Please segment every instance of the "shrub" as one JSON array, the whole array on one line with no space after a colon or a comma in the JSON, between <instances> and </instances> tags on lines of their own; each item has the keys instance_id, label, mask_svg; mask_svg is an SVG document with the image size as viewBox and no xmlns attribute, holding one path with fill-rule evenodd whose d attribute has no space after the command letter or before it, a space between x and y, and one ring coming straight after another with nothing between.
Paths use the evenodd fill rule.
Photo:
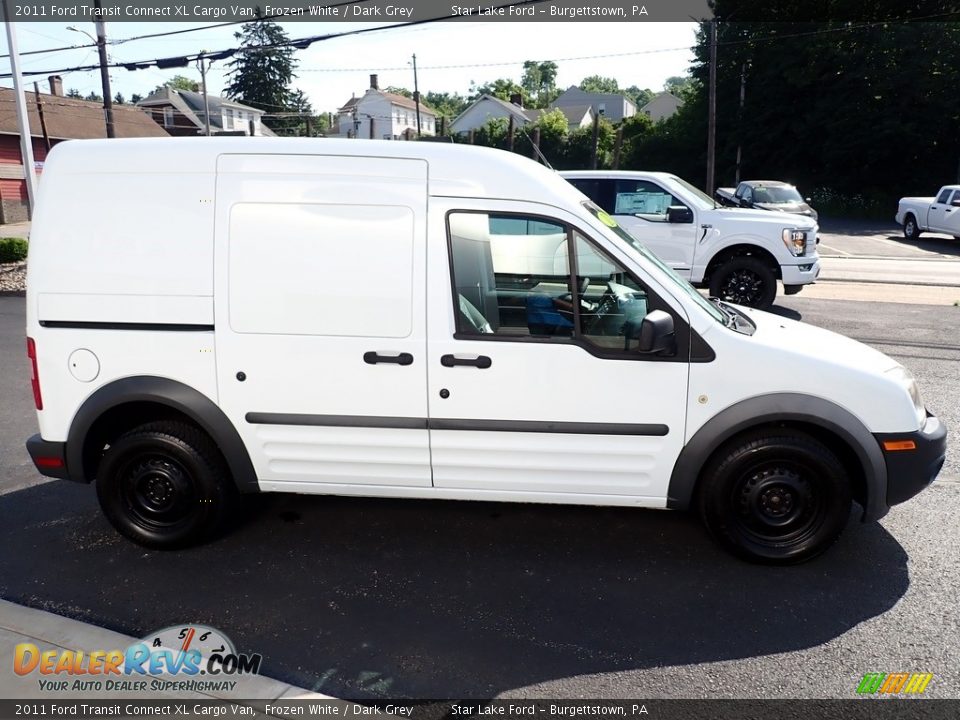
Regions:
<instances>
[{"instance_id":1,"label":"shrub","mask_svg":"<svg viewBox=\"0 0 960 720\"><path fill-rule=\"evenodd\" d=\"M10 237L11 238L0 238L0 263L11 263L21 261L27 257L28 243L26 239Z\"/></svg>"}]
</instances>

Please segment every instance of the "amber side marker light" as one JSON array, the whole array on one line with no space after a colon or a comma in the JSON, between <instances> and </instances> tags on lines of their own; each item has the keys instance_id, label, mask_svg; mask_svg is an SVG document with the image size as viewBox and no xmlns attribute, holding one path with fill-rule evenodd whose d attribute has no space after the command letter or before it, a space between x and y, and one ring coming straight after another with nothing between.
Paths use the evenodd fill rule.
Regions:
<instances>
[{"instance_id":1,"label":"amber side marker light","mask_svg":"<svg viewBox=\"0 0 960 720\"><path fill-rule=\"evenodd\" d=\"M886 451L910 451L916 449L916 443L912 440L889 440L883 442L883 446Z\"/></svg>"}]
</instances>

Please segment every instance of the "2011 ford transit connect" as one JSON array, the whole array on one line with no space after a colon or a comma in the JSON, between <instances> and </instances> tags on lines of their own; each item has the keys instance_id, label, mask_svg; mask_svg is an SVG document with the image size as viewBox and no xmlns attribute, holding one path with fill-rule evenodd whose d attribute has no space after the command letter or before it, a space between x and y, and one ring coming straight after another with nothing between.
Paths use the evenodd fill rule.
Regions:
<instances>
[{"instance_id":1,"label":"2011 ford transit connect","mask_svg":"<svg viewBox=\"0 0 960 720\"><path fill-rule=\"evenodd\" d=\"M46 476L92 482L108 520L125 536L148 547L175 548L209 537L222 525L236 493L272 492L696 508L719 542L748 559L780 563L806 560L830 546L848 520L852 499L863 507L863 520L875 520L931 483L943 462L946 430L922 405L914 380L898 362L847 338L769 314L706 300L559 175L514 154L476 148L408 142L227 138L69 142L55 147L45 166L29 250L26 332L40 432L26 443L35 465Z\"/></svg>"}]
</instances>

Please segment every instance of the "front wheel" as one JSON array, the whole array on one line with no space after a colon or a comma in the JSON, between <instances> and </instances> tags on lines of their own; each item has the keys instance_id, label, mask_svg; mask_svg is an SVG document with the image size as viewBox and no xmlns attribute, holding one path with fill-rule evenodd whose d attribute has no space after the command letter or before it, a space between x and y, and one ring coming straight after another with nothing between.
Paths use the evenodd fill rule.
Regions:
<instances>
[{"instance_id":1,"label":"front wheel","mask_svg":"<svg viewBox=\"0 0 960 720\"><path fill-rule=\"evenodd\" d=\"M918 239L921 233L920 229L913 215L907 215L903 226L903 230L905 238L912 241Z\"/></svg>"},{"instance_id":2,"label":"front wheel","mask_svg":"<svg viewBox=\"0 0 960 720\"><path fill-rule=\"evenodd\" d=\"M236 491L228 475L223 458L211 439L194 426L178 422L154 422L133 429L112 442L97 471L96 488L101 508L115 529L138 544L155 549L173 549L192 545L210 537L224 525L236 495Z\"/></svg>"},{"instance_id":3,"label":"front wheel","mask_svg":"<svg viewBox=\"0 0 960 720\"><path fill-rule=\"evenodd\" d=\"M755 257L749 256L741 256L730 259L712 273L709 285L711 295L727 302L756 308L764 310L770 307L775 299L777 287L775 274L768 264Z\"/></svg>"},{"instance_id":4,"label":"front wheel","mask_svg":"<svg viewBox=\"0 0 960 720\"><path fill-rule=\"evenodd\" d=\"M849 518L852 496L848 475L842 464L831 450L814 438L796 431L774 430L753 433L734 440L718 453L705 470L699 493L699 507L702 519L713 536L730 551L750 561L771 564L794 564L808 560L822 553L839 537Z\"/></svg>"}]
</instances>

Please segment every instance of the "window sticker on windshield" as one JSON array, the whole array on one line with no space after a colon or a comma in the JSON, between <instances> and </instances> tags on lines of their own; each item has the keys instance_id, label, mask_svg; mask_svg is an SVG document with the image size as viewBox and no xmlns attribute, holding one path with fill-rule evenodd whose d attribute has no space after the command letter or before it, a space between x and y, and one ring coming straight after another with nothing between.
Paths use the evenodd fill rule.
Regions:
<instances>
[{"instance_id":1,"label":"window sticker on windshield","mask_svg":"<svg viewBox=\"0 0 960 720\"><path fill-rule=\"evenodd\" d=\"M619 226L614 219L605 211L597 209L595 213L596 217L605 225L611 228L615 228Z\"/></svg>"},{"instance_id":2,"label":"window sticker on windshield","mask_svg":"<svg viewBox=\"0 0 960 720\"><path fill-rule=\"evenodd\" d=\"M638 192L634 193L617 193L615 203L615 214L665 214L669 203L670 196L661 193L653 194L645 192Z\"/></svg>"}]
</instances>

